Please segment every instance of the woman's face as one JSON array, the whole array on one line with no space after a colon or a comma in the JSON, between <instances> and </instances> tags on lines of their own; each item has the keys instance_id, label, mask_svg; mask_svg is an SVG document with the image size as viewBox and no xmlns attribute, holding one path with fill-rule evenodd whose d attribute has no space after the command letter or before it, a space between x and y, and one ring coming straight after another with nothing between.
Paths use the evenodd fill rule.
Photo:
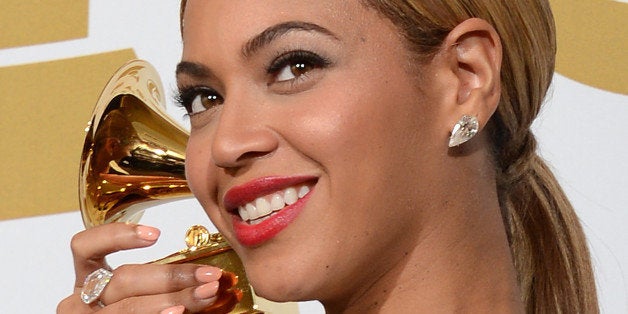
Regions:
<instances>
[{"instance_id":1,"label":"woman's face","mask_svg":"<svg viewBox=\"0 0 628 314\"><path fill-rule=\"evenodd\" d=\"M428 229L444 194L439 172L443 171L449 123L439 108L440 92L432 85L436 78L429 65L413 67L410 55L393 24L357 1L307 1L289 0L267 1L198 1L190 0L185 13L183 61L176 72L183 102L191 112L192 129L187 152L187 176L192 190L212 220L242 258L249 278L257 293L270 299L287 300L349 298L385 273L411 249Z\"/></svg>"}]
</instances>

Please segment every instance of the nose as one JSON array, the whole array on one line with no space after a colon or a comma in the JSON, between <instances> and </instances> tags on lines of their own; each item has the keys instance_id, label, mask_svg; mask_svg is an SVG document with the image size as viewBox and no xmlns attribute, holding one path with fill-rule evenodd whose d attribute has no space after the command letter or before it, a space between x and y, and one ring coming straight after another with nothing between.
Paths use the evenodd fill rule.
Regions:
<instances>
[{"instance_id":1,"label":"nose","mask_svg":"<svg viewBox=\"0 0 628 314\"><path fill-rule=\"evenodd\" d=\"M216 166L223 168L238 168L242 167L256 159L269 155L277 149L279 142L275 132L267 125L269 115L261 110L260 106L231 103L232 104L225 103L221 110L219 119L215 131L211 148L213 161Z\"/></svg>"}]
</instances>

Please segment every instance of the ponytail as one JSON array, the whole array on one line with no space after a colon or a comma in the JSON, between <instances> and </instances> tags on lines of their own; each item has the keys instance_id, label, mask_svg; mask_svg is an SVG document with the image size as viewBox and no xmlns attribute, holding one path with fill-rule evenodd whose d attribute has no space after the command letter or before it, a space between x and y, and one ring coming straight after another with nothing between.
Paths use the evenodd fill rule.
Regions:
<instances>
[{"instance_id":1,"label":"ponytail","mask_svg":"<svg viewBox=\"0 0 628 314\"><path fill-rule=\"evenodd\" d=\"M580 223L572 207L555 178L543 160L535 153L536 145L533 135L528 133L526 143L522 146L520 158L498 174L498 193L513 258L518 274L524 301L528 313L598 313L598 308L595 287L588 249Z\"/></svg>"}]
</instances>

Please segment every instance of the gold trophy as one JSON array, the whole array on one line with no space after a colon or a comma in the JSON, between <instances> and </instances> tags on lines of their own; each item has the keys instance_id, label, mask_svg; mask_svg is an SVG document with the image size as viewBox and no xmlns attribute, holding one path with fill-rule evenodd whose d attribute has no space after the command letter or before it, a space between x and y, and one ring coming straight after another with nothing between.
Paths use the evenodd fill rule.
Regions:
<instances>
[{"instance_id":1,"label":"gold trophy","mask_svg":"<svg viewBox=\"0 0 628 314\"><path fill-rule=\"evenodd\" d=\"M134 60L127 63L116 72L104 89L97 103L88 126L80 164L79 185L80 206L84 224L88 228L110 222L138 222L145 208L179 198L191 197L184 171L185 147L189 133L181 127L164 112L165 102L161 81L155 69L146 61ZM226 271L220 281L219 300L204 313L261 313L254 302L253 293L246 277L242 263L237 255L220 234L210 234L203 226L192 226L185 235L188 248L152 263L196 263L217 266Z\"/></svg>"}]
</instances>

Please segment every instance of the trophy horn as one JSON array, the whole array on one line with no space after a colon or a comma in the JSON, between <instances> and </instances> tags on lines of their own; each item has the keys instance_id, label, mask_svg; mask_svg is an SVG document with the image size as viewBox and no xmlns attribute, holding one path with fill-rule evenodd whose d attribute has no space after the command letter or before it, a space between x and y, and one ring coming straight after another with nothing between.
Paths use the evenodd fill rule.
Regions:
<instances>
[{"instance_id":1,"label":"trophy horn","mask_svg":"<svg viewBox=\"0 0 628 314\"><path fill-rule=\"evenodd\" d=\"M87 228L111 222L138 222L144 209L156 204L192 196L185 177L185 148L189 133L179 125L164 112L165 102L161 81L156 71L147 61L134 60L127 63L116 72L104 89L97 103L88 126L80 164L79 183L80 206L84 224ZM258 311L240 259L220 234L210 234L204 227L192 226L186 236L188 248L153 263L182 263L191 262L216 266L235 275L221 277L221 285L234 285L227 291L223 291L217 302L206 313L263 313Z\"/></svg>"}]
</instances>

